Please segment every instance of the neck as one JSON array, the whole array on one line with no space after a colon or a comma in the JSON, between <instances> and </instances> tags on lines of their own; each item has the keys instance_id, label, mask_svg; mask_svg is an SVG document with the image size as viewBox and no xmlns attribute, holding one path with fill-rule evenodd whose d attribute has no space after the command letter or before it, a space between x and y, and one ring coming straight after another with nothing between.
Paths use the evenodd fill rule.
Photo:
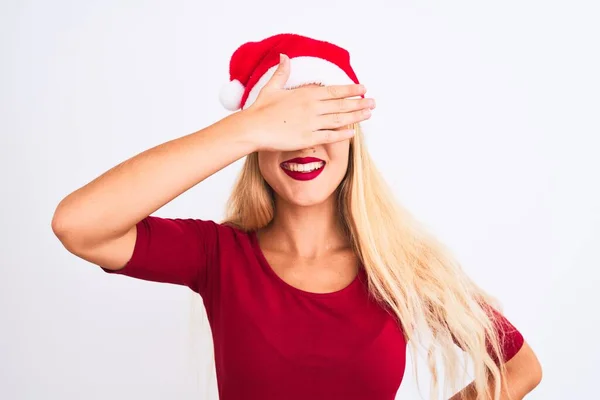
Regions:
<instances>
[{"instance_id":1,"label":"neck","mask_svg":"<svg viewBox=\"0 0 600 400\"><path fill-rule=\"evenodd\" d=\"M275 203L275 214L272 222L265 230L264 235L277 240L270 240L272 249L291 253L303 258L316 258L332 250L343 248L349 245L348 241L341 224L337 207L336 196L332 195L329 199L322 203L317 205L306 207L297 206L286 202L276 196Z\"/></svg>"}]
</instances>

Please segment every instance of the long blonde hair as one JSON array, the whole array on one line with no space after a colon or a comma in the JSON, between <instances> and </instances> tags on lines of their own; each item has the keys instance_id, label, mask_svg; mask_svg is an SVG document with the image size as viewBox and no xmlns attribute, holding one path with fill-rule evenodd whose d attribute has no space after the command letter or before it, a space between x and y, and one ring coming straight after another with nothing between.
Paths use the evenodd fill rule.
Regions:
<instances>
[{"instance_id":1,"label":"long blonde hair","mask_svg":"<svg viewBox=\"0 0 600 400\"><path fill-rule=\"evenodd\" d=\"M401 325L412 352L415 366L420 345L426 349L428 368L431 374L431 398L436 400L440 387L440 377L444 376L444 397L457 392L471 360L478 399L499 399L501 386L505 379L505 369L502 363L498 365L492 357L502 360L501 336L487 307L498 307L494 300L469 279L447 249L423 228L406 209L400 206L380 175L366 149L360 124L355 124L356 134L351 141L348 171L338 190L339 215L355 251L367 273L369 290L379 302L392 313ZM248 154L229 201L225 222L247 231L259 229L269 224L274 216L273 192L260 173L257 153ZM455 343L464 350L465 357L459 357ZM416 339L422 334L427 335L427 340ZM489 392L489 383L493 383L494 393Z\"/></svg>"}]
</instances>

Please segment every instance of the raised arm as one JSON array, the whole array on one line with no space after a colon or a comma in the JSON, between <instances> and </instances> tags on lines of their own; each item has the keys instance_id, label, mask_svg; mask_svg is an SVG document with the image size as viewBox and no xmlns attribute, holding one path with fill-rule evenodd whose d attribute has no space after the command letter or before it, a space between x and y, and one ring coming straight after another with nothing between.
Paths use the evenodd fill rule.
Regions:
<instances>
[{"instance_id":1,"label":"raised arm","mask_svg":"<svg viewBox=\"0 0 600 400\"><path fill-rule=\"evenodd\" d=\"M69 251L91 262L109 269L118 269L128 261L132 253L136 237L135 227L138 222L195 185L226 166L254 150L253 142L247 135L251 129L247 126L248 120L241 112L230 116L203 130L165 143L145 151L116 166L62 200L55 211L52 227L57 236Z\"/></svg>"},{"instance_id":2,"label":"raised arm","mask_svg":"<svg viewBox=\"0 0 600 400\"><path fill-rule=\"evenodd\" d=\"M284 90L289 73L289 59L284 56L277 72L261 92L256 102L249 108L231 115L204 129L147 150L114 167L86 185L65 197L57 207L52 220L52 229L65 247L75 255L108 269L116 270L124 266L132 256L136 239L136 224L181 194L221 169L251 152L262 150L295 150L321 143L333 142L349 138L352 133L335 129L368 119L371 113L363 111L373 107L371 99L349 99L364 94L364 88L359 85L302 88L295 90Z\"/></svg>"}]
</instances>

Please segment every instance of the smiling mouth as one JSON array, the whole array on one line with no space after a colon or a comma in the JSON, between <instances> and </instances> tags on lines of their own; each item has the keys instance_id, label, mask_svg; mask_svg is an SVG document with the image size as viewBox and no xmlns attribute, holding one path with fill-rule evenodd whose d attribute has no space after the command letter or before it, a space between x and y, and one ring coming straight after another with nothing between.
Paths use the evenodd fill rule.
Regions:
<instances>
[{"instance_id":1,"label":"smiling mouth","mask_svg":"<svg viewBox=\"0 0 600 400\"><path fill-rule=\"evenodd\" d=\"M302 181L311 180L317 177L323 170L326 164L325 161L312 157L305 158L297 158L286 161L280 164L281 167L286 174L293 179Z\"/></svg>"},{"instance_id":2,"label":"smiling mouth","mask_svg":"<svg viewBox=\"0 0 600 400\"><path fill-rule=\"evenodd\" d=\"M308 173L320 169L325 165L325 161L320 161L316 162L312 162L304 164L299 163L285 162L281 164L281 167L286 170L291 171L297 172Z\"/></svg>"}]
</instances>

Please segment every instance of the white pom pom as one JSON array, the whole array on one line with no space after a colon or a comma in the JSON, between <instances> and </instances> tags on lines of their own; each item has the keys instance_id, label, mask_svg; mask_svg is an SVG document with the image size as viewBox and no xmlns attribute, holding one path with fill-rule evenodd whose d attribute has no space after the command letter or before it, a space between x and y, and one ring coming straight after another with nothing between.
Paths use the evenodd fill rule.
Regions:
<instances>
[{"instance_id":1,"label":"white pom pom","mask_svg":"<svg viewBox=\"0 0 600 400\"><path fill-rule=\"evenodd\" d=\"M232 80L224 85L221 89L219 99L221 103L227 110L234 111L241 109L241 102L245 89L243 85L240 81L236 80Z\"/></svg>"}]
</instances>

